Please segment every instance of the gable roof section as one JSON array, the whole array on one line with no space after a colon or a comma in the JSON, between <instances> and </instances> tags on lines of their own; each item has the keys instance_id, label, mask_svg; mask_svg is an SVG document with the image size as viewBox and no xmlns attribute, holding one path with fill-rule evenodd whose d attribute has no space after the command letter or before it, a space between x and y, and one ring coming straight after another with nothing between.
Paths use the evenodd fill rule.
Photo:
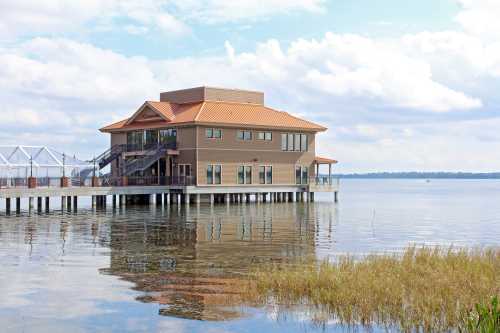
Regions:
<instances>
[{"instance_id":1,"label":"gable roof section","mask_svg":"<svg viewBox=\"0 0 500 333\"><path fill-rule=\"evenodd\" d=\"M168 102L157 102L147 101L136 111L132 117L107 126L100 129L103 132L108 132L123 131L144 128L157 128L171 125L190 124L203 124L208 125L215 124L221 126L238 126L272 128L281 128L293 130L325 131L326 128L312 122L293 116L286 112L275 110L262 105L246 103L222 102L209 101L186 104L176 104ZM135 121L147 107L158 114L159 118L154 118L148 121Z\"/></svg>"}]
</instances>

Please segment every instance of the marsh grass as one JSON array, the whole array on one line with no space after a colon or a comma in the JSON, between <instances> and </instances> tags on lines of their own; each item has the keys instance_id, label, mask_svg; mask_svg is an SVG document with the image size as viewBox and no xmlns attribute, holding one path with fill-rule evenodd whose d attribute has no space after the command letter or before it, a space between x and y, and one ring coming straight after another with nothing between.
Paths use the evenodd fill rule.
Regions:
<instances>
[{"instance_id":1,"label":"marsh grass","mask_svg":"<svg viewBox=\"0 0 500 333\"><path fill-rule=\"evenodd\" d=\"M477 304L488 302L493 297L500 294L500 250L494 249L478 250L409 247L400 255L371 255L358 260L348 256L340 257L333 261L326 260L321 262L307 261L288 264L266 265L253 269L245 293L245 300L256 304L267 304L272 301L285 307L297 305L306 305L315 309L320 313L328 313L330 319L334 319L345 325L370 325L374 324L390 327L396 326L403 331L413 331L434 332L451 330L469 332L467 320L475 310Z\"/></svg>"}]
</instances>

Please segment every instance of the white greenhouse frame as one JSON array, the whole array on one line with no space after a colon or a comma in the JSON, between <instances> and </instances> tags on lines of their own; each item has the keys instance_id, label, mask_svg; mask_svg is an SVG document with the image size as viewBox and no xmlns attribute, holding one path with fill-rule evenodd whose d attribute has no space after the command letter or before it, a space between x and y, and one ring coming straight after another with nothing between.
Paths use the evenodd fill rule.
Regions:
<instances>
[{"instance_id":1,"label":"white greenhouse frame","mask_svg":"<svg viewBox=\"0 0 500 333\"><path fill-rule=\"evenodd\" d=\"M32 177L41 178L59 178L63 176L70 177L86 177L92 174L94 166L91 162L83 161L59 152L44 146L6 146L2 145L0 148L0 178L8 184L11 180L15 179Z\"/></svg>"}]
</instances>

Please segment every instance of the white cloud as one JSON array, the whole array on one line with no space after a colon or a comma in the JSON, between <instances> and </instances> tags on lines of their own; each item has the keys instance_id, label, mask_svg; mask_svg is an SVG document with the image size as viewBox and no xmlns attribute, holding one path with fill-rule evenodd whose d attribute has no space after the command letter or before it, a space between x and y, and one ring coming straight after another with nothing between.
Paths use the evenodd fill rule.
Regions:
<instances>
[{"instance_id":1,"label":"white cloud","mask_svg":"<svg viewBox=\"0 0 500 333\"><path fill-rule=\"evenodd\" d=\"M456 17L455 20L461 24L467 32L480 36L483 38L494 38L498 39L500 35L500 21L498 18L500 11L500 1L496 0L458 0L463 8Z\"/></svg>"},{"instance_id":2,"label":"white cloud","mask_svg":"<svg viewBox=\"0 0 500 333\"><path fill-rule=\"evenodd\" d=\"M76 1L54 0L21 0L0 2L0 37L11 38L21 35L26 35L30 36L43 33L77 32L94 30L98 31L122 28L119 22L128 21L123 28L126 32L133 34L142 34L153 31L163 32L167 36L182 36L191 32L190 23L217 23L267 19L271 16L293 12L304 12L318 13L324 10L323 4L326 0L271 0L265 1L237 0L233 1L215 0L144 0L140 1L128 0L96 0Z\"/></svg>"},{"instance_id":3,"label":"white cloud","mask_svg":"<svg viewBox=\"0 0 500 333\"><path fill-rule=\"evenodd\" d=\"M245 0L236 0L232 1L218 0L206 0L196 1L176 0L175 2L180 9L185 12L189 19L207 23L233 22L244 20L261 20L277 14L284 14L304 11L314 13L321 13L325 11L324 5L326 0L269 0L265 1Z\"/></svg>"},{"instance_id":4,"label":"white cloud","mask_svg":"<svg viewBox=\"0 0 500 333\"><path fill-rule=\"evenodd\" d=\"M340 159L339 167L346 171L368 169L472 169L500 168L500 156L494 156L500 149L497 132L499 101L496 90L500 79L500 43L469 30L459 31L422 32L393 38L371 38L354 34L327 34L319 39L300 39L287 44L274 40L258 43L253 51L239 52L227 41L225 55L214 56L149 59L145 57L132 57L84 43L58 38L36 38L0 47L0 100L5 101L0 108L0 140L4 143L44 143L60 150L79 152L87 157L104 150L109 143L107 136L98 134L96 128L129 115L146 99L157 99L160 91L203 85L265 90L268 104L326 125L331 131L319 136L318 152ZM122 27L138 34L158 28L144 8L158 4L153 1L139 5L125 1L111 12L126 11L133 22ZM319 11L323 3L315 2L319 7L301 7L294 2L292 7L275 8L275 13L302 10ZM189 1L173 4L180 14L200 5ZM221 3L206 1L201 3L205 8L225 5ZM474 3L464 3L464 12L470 11ZM114 1L108 1L105 6L114 6ZM464 154L471 158L462 162ZM53 11L61 10L57 5Z\"/></svg>"},{"instance_id":5,"label":"white cloud","mask_svg":"<svg viewBox=\"0 0 500 333\"><path fill-rule=\"evenodd\" d=\"M374 98L374 102L379 102L391 107L413 108L417 110L441 112L447 111L479 108L482 104L480 100L469 96L462 92L453 90L434 80L430 66L426 61L409 56L399 47L394 47L393 43L368 38L355 35L343 35L328 33L322 40L300 40L293 42L289 48L283 51L279 43L274 40L259 45L255 53L245 53L236 55L231 45L227 46L229 56L235 66L240 69L265 80L271 80L281 84L292 81L302 89L323 92L331 96L342 96Z\"/></svg>"}]
</instances>

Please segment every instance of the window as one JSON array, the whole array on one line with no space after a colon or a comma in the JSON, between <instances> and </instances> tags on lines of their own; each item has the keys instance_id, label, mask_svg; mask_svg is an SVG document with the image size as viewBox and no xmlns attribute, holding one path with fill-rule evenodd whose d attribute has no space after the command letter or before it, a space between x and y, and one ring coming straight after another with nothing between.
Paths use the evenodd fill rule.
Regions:
<instances>
[{"instance_id":1,"label":"window","mask_svg":"<svg viewBox=\"0 0 500 333\"><path fill-rule=\"evenodd\" d=\"M272 141L272 132L257 132L257 139L259 140Z\"/></svg>"},{"instance_id":2,"label":"window","mask_svg":"<svg viewBox=\"0 0 500 333\"><path fill-rule=\"evenodd\" d=\"M135 131L133 132L128 132L127 135L127 142L128 150L142 150L143 148L144 131Z\"/></svg>"},{"instance_id":3,"label":"window","mask_svg":"<svg viewBox=\"0 0 500 333\"><path fill-rule=\"evenodd\" d=\"M308 150L308 141L307 136L306 134L292 133L282 133L281 136L281 147L282 151L302 151L304 152Z\"/></svg>"},{"instance_id":4,"label":"window","mask_svg":"<svg viewBox=\"0 0 500 333\"><path fill-rule=\"evenodd\" d=\"M222 138L222 131L221 129L207 128L206 131L206 138L211 138L218 139Z\"/></svg>"},{"instance_id":5,"label":"window","mask_svg":"<svg viewBox=\"0 0 500 333\"><path fill-rule=\"evenodd\" d=\"M301 151L305 151L304 152L308 150L308 136L305 134L301 134Z\"/></svg>"},{"instance_id":6,"label":"window","mask_svg":"<svg viewBox=\"0 0 500 333\"><path fill-rule=\"evenodd\" d=\"M148 130L144 131L144 142L145 146L150 146L159 144L158 143L158 130Z\"/></svg>"},{"instance_id":7,"label":"window","mask_svg":"<svg viewBox=\"0 0 500 333\"><path fill-rule=\"evenodd\" d=\"M244 184L244 166L239 166L238 169L238 184Z\"/></svg>"},{"instance_id":8,"label":"window","mask_svg":"<svg viewBox=\"0 0 500 333\"><path fill-rule=\"evenodd\" d=\"M213 165L208 165L207 168L207 184L213 184Z\"/></svg>"},{"instance_id":9,"label":"window","mask_svg":"<svg viewBox=\"0 0 500 333\"><path fill-rule=\"evenodd\" d=\"M260 166L259 169L259 183L262 184L272 184L272 166Z\"/></svg>"},{"instance_id":10,"label":"window","mask_svg":"<svg viewBox=\"0 0 500 333\"><path fill-rule=\"evenodd\" d=\"M261 184L265 184L265 168L264 166L260 166L259 169L259 183Z\"/></svg>"},{"instance_id":11,"label":"window","mask_svg":"<svg viewBox=\"0 0 500 333\"><path fill-rule=\"evenodd\" d=\"M296 184L300 184L304 185L308 184L308 167L304 166L296 166L295 170L296 180Z\"/></svg>"},{"instance_id":12,"label":"window","mask_svg":"<svg viewBox=\"0 0 500 333\"><path fill-rule=\"evenodd\" d=\"M301 151L301 134L295 134L294 137L294 150L297 151Z\"/></svg>"},{"instance_id":13,"label":"window","mask_svg":"<svg viewBox=\"0 0 500 333\"><path fill-rule=\"evenodd\" d=\"M214 183L217 184L221 184L221 165L215 165L214 169Z\"/></svg>"},{"instance_id":14,"label":"window","mask_svg":"<svg viewBox=\"0 0 500 333\"><path fill-rule=\"evenodd\" d=\"M221 184L221 165L207 165L207 184Z\"/></svg>"},{"instance_id":15,"label":"window","mask_svg":"<svg viewBox=\"0 0 500 333\"><path fill-rule=\"evenodd\" d=\"M245 184L252 184L252 167L250 166L245 166Z\"/></svg>"},{"instance_id":16,"label":"window","mask_svg":"<svg viewBox=\"0 0 500 333\"><path fill-rule=\"evenodd\" d=\"M266 169L266 184L272 184L272 166L267 166Z\"/></svg>"},{"instance_id":17,"label":"window","mask_svg":"<svg viewBox=\"0 0 500 333\"><path fill-rule=\"evenodd\" d=\"M159 142L163 144L174 142L176 142L177 130L175 129L165 129L159 131Z\"/></svg>"},{"instance_id":18,"label":"window","mask_svg":"<svg viewBox=\"0 0 500 333\"><path fill-rule=\"evenodd\" d=\"M250 131L238 130L237 133L237 139L242 140L252 140L252 132Z\"/></svg>"},{"instance_id":19,"label":"window","mask_svg":"<svg viewBox=\"0 0 500 333\"><path fill-rule=\"evenodd\" d=\"M238 184L251 184L252 182L252 167L250 166L239 166L238 169Z\"/></svg>"},{"instance_id":20,"label":"window","mask_svg":"<svg viewBox=\"0 0 500 333\"><path fill-rule=\"evenodd\" d=\"M287 141L287 137L288 137L286 133L282 133L281 136L282 141L281 143L281 147L282 151L287 151L287 146L288 148Z\"/></svg>"},{"instance_id":21,"label":"window","mask_svg":"<svg viewBox=\"0 0 500 333\"><path fill-rule=\"evenodd\" d=\"M290 134L289 132L288 137L288 145L287 150L289 151L293 151L294 149L294 134Z\"/></svg>"},{"instance_id":22,"label":"window","mask_svg":"<svg viewBox=\"0 0 500 333\"><path fill-rule=\"evenodd\" d=\"M308 167L302 167L302 184L308 184Z\"/></svg>"}]
</instances>

